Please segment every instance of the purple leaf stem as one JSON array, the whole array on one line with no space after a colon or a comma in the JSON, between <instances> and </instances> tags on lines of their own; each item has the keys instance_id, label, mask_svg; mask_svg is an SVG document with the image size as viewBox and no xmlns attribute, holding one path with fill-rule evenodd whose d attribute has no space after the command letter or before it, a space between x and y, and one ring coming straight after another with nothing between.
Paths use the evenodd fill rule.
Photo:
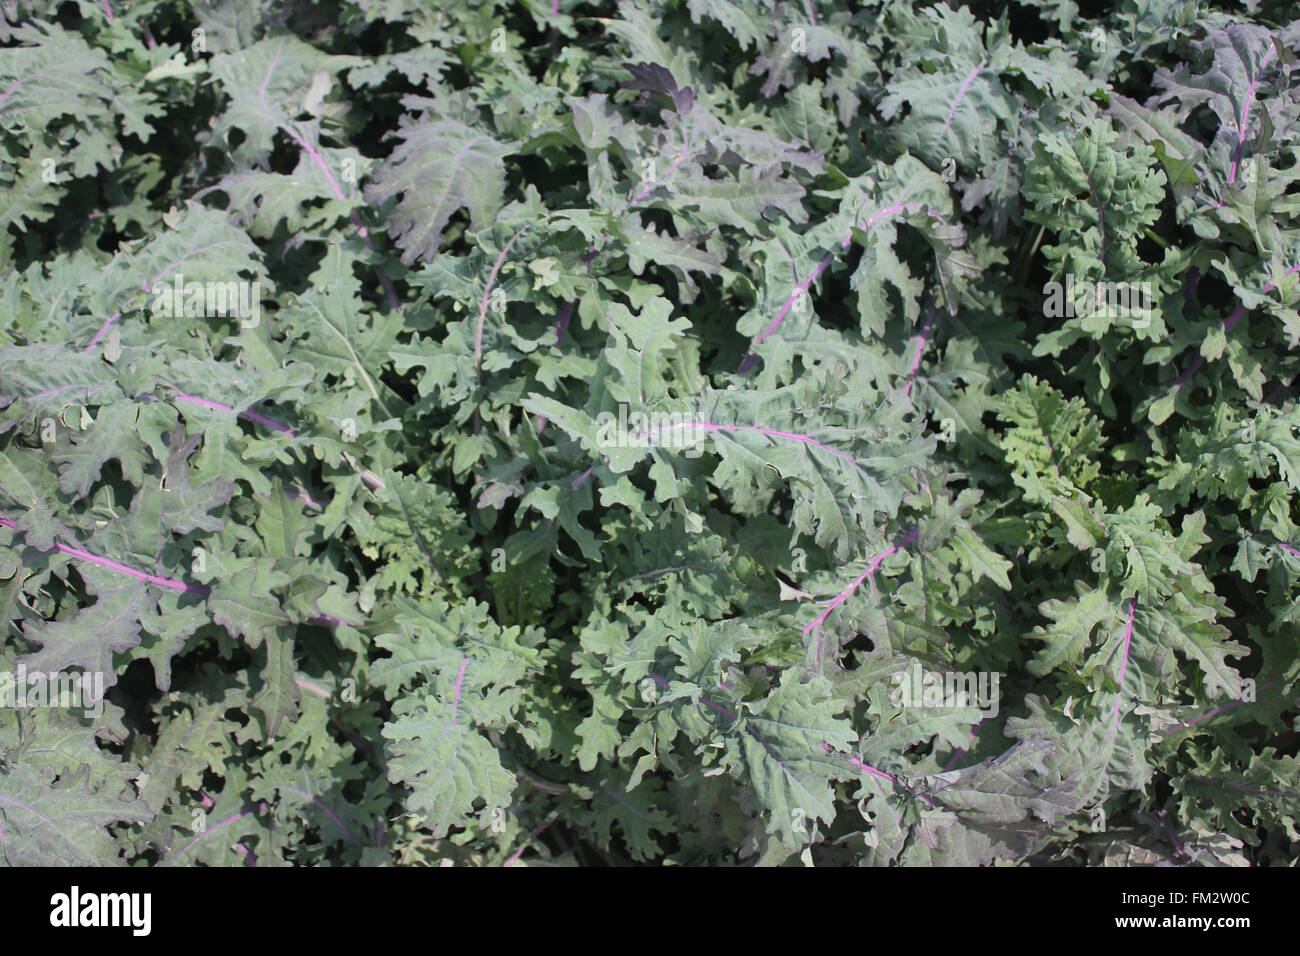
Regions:
<instances>
[{"instance_id":1,"label":"purple leaf stem","mask_svg":"<svg viewBox=\"0 0 1300 956\"><path fill-rule=\"evenodd\" d=\"M1205 357L1199 353L1193 361L1175 382L1174 389L1180 388L1205 362ZM1222 329L1225 334L1230 331L1244 316L1247 310L1245 304L1239 304L1237 308L1223 323ZM1276 284L1269 283L1261 289L1261 294L1266 294L1276 289ZM1290 275L1300 271L1300 263L1286 271L1285 275Z\"/></svg>"},{"instance_id":2,"label":"purple leaf stem","mask_svg":"<svg viewBox=\"0 0 1300 956\"><path fill-rule=\"evenodd\" d=\"M558 811L530 832L523 845L508 858L503 865L505 867L512 867L522 855L525 850L532 842L538 836L553 823L557 820L560 815Z\"/></svg>"},{"instance_id":3,"label":"purple leaf stem","mask_svg":"<svg viewBox=\"0 0 1300 956\"><path fill-rule=\"evenodd\" d=\"M338 199L346 203L347 199L318 150L290 124L281 123L276 119L265 99L266 88L277 64L283 45L282 41L268 68L267 72L259 88L259 100L267 118L271 120L303 149L324 174L329 185ZM401 308L394 288L385 271L376 264L375 268L390 304L394 311L401 315ZM361 222L356 210L351 210L350 219L369 250L374 250L367 230Z\"/></svg>"},{"instance_id":4,"label":"purple leaf stem","mask_svg":"<svg viewBox=\"0 0 1300 956\"><path fill-rule=\"evenodd\" d=\"M1248 701L1238 700L1228 704L1203 713L1191 720L1164 731L1166 735L1171 734L1190 727L1201 721L1221 713L1235 708ZM1258 688L1261 691L1278 682L1274 680L1266 683Z\"/></svg>"},{"instance_id":5,"label":"purple leaf stem","mask_svg":"<svg viewBox=\"0 0 1300 956\"><path fill-rule=\"evenodd\" d=\"M309 793L289 787L279 786L277 789L290 791L307 799L320 808L340 829L350 842L357 846L361 845L346 825L325 804Z\"/></svg>"},{"instance_id":6,"label":"purple leaf stem","mask_svg":"<svg viewBox=\"0 0 1300 956\"><path fill-rule=\"evenodd\" d=\"M1286 797L1294 797L1295 794L1288 792L1255 788L1238 785L1203 777L1189 777L1188 779L1198 782L1219 786L1241 792Z\"/></svg>"},{"instance_id":7,"label":"purple leaf stem","mask_svg":"<svg viewBox=\"0 0 1300 956\"><path fill-rule=\"evenodd\" d=\"M751 344L751 349L737 370L737 374L745 375L758 359L753 349L760 345L776 331L797 300L825 270L838 253L832 251L826 255L811 274L802 282L798 284L777 315L768 326ZM877 212L868 219L862 228L868 228L881 218L904 211L915 211L928 208L921 204L904 204L900 203L888 207ZM852 242L852 231L840 241L841 250L847 249Z\"/></svg>"},{"instance_id":8,"label":"purple leaf stem","mask_svg":"<svg viewBox=\"0 0 1300 956\"><path fill-rule=\"evenodd\" d=\"M238 411L238 416L261 424L272 429L284 433L290 437L297 436L295 430L249 410ZM178 393L176 397L178 400L185 401L218 410L235 411L234 407L229 405L208 400L182 393Z\"/></svg>"},{"instance_id":9,"label":"purple leaf stem","mask_svg":"<svg viewBox=\"0 0 1300 956\"><path fill-rule=\"evenodd\" d=\"M969 744L975 740L979 728L989 717L984 717L977 722L969 735L967 748L960 749L953 755L945 766L943 772L950 770L960 757L968 752Z\"/></svg>"},{"instance_id":10,"label":"purple leaf stem","mask_svg":"<svg viewBox=\"0 0 1300 956\"><path fill-rule=\"evenodd\" d=\"M1238 132L1238 142L1236 146L1227 182L1231 186L1235 181L1243 147L1248 134L1250 112L1261 77L1258 73L1246 91L1241 123ZM1260 74L1276 50L1270 40L1269 48L1260 62Z\"/></svg>"},{"instance_id":11,"label":"purple leaf stem","mask_svg":"<svg viewBox=\"0 0 1300 956\"><path fill-rule=\"evenodd\" d=\"M961 85L949 110L943 126L934 141L933 149L937 150L950 130L957 110L973 82L986 69L986 63L982 61L977 67L970 72Z\"/></svg>"},{"instance_id":12,"label":"purple leaf stem","mask_svg":"<svg viewBox=\"0 0 1300 956\"><path fill-rule=\"evenodd\" d=\"M462 688L462 683L466 672L468 661L468 655L462 657L456 682L454 689L453 710L453 726L458 726L457 713L461 696Z\"/></svg>"},{"instance_id":13,"label":"purple leaf stem","mask_svg":"<svg viewBox=\"0 0 1300 956\"><path fill-rule=\"evenodd\" d=\"M934 304L932 300L928 307L925 321L917 338L917 349L908 373L908 377L904 391L904 396L909 396L916 375L919 369L921 361L927 342L927 336L932 324L934 313Z\"/></svg>"},{"instance_id":14,"label":"purple leaf stem","mask_svg":"<svg viewBox=\"0 0 1300 956\"><path fill-rule=\"evenodd\" d=\"M859 757L849 756L848 762L857 769L898 786L914 796L924 800L933 807L935 802L930 796L900 781L896 776L865 763ZM828 744L824 742L820 745L828 752L836 752Z\"/></svg>"},{"instance_id":15,"label":"purple leaf stem","mask_svg":"<svg viewBox=\"0 0 1300 956\"><path fill-rule=\"evenodd\" d=\"M267 804L263 803L255 810L244 811L206 829L178 851L176 856L181 856L185 853L200 840L214 832L225 827L242 818L264 810Z\"/></svg>"},{"instance_id":16,"label":"purple leaf stem","mask_svg":"<svg viewBox=\"0 0 1300 956\"><path fill-rule=\"evenodd\" d=\"M232 244L236 240L220 240L187 253L179 259L173 262L151 280L141 284L141 291L147 292L163 278L188 259L223 244ZM91 341L82 351L86 352L92 350L107 332L110 327L122 314L121 309L113 313L100 327Z\"/></svg>"},{"instance_id":17,"label":"purple leaf stem","mask_svg":"<svg viewBox=\"0 0 1300 956\"><path fill-rule=\"evenodd\" d=\"M698 429L729 432L746 431L754 431L772 437L792 439L821 448L853 464L861 470L862 466L853 457L830 446L820 442L805 434L787 432L763 428L759 426L741 425L719 425L708 422L693 422L689 423L662 426L652 433L659 434L680 429ZM648 431L637 434L636 439L646 438L653 432Z\"/></svg>"},{"instance_id":18,"label":"purple leaf stem","mask_svg":"<svg viewBox=\"0 0 1300 956\"><path fill-rule=\"evenodd\" d=\"M571 320L574 309L576 305L576 300L569 300L561 311L554 328L555 340L555 346L560 344ZM589 246L583 264L584 268L588 268L596 253L595 246Z\"/></svg>"},{"instance_id":19,"label":"purple leaf stem","mask_svg":"<svg viewBox=\"0 0 1300 956\"><path fill-rule=\"evenodd\" d=\"M527 227L529 223L525 223L509 240L498 256L489 275L481 301L476 334L474 360L474 368L477 373L481 358L483 329L490 295L498 274L513 244Z\"/></svg>"},{"instance_id":20,"label":"purple leaf stem","mask_svg":"<svg viewBox=\"0 0 1300 956\"><path fill-rule=\"evenodd\" d=\"M195 593L206 596L210 593L210 589L196 585L190 585L182 581L158 576L134 569L115 561L94 555L86 551L55 541L55 549L85 561L117 571L158 586L175 591ZM0 526L15 528L17 524L4 515L0 513Z\"/></svg>"},{"instance_id":21,"label":"purple leaf stem","mask_svg":"<svg viewBox=\"0 0 1300 956\"><path fill-rule=\"evenodd\" d=\"M629 205L634 205L642 201L651 192L658 186L662 184L659 178L655 178L645 185L638 194L631 199ZM668 172L672 171L679 167L688 157L688 153L684 151L670 164Z\"/></svg>"},{"instance_id":22,"label":"purple leaf stem","mask_svg":"<svg viewBox=\"0 0 1300 956\"><path fill-rule=\"evenodd\" d=\"M153 575L75 547L55 541L54 548L75 558L131 576L139 580L175 591L207 596L211 594L211 589L201 585L190 584L180 580ZM332 624L336 625L357 626L341 619L330 615L322 614L308 618L308 623L320 625ZM0 512L0 527L15 528L16 523Z\"/></svg>"},{"instance_id":23,"label":"purple leaf stem","mask_svg":"<svg viewBox=\"0 0 1300 956\"><path fill-rule=\"evenodd\" d=\"M1200 279L1200 272L1198 267L1192 266L1188 271L1184 286L1183 293L1184 309L1188 308L1190 304Z\"/></svg>"},{"instance_id":24,"label":"purple leaf stem","mask_svg":"<svg viewBox=\"0 0 1300 956\"><path fill-rule=\"evenodd\" d=\"M0 800L14 805L26 810L45 823L61 836L70 845L79 848L79 845L65 833L50 819L42 814L32 807L20 801L5 796L0 793Z\"/></svg>"},{"instance_id":25,"label":"purple leaf stem","mask_svg":"<svg viewBox=\"0 0 1300 956\"><path fill-rule=\"evenodd\" d=\"M1119 723L1119 711L1123 690L1123 683L1129 658L1135 613L1135 600L1131 599L1127 623L1124 636L1124 648L1118 682L1119 690L1113 712L1115 716L1115 724Z\"/></svg>"},{"instance_id":26,"label":"purple leaf stem","mask_svg":"<svg viewBox=\"0 0 1300 956\"><path fill-rule=\"evenodd\" d=\"M884 560L907 546L918 537L918 529L914 529L896 545L891 546L872 559L865 571L842 591L838 596L831 600L823 611L809 624L803 628L802 633L806 636L811 630L816 634L813 650L813 661L817 660L820 648L820 638L822 626L833 610L845 602L859 586L872 576Z\"/></svg>"},{"instance_id":27,"label":"purple leaf stem","mask_svg":"<svg viewBox=\"0 0 1300 956\"><path fill-rule=\"evenodd\" d=\"M308 690L323 698L328 699L330 695L327 691L315 684L301 679L295 679L295 685L303 689Z\"/></svg>"},{"instance_id":28,"label":"purple leaf stem","mask_svg":"<svg viewBox=\"0 0 1300 956\"><path fill-rule=\"evenodd\" d=\"M20 77L14 80L10 85L0 96L0 106L2 106L15 89L28 80L34 79L53 68L54 67L47 67L25 77Z\"/></svg>"},{"instance_id":29,"label":"purple leaf stem","mask_svg":"<svg viewBox=\"0 0 1300 956\"><path fill-rule=\"evenodd\" d=\"M705 697L701 696L700 703L721 714L732 720L739 720L739 715L709 699ZM656 683L665 688L670 688L670 682L659 675L653 673L649 675Z\"/></svg>"},{"instance_id":30,"label":"purple leaf stem","mask_svg":"<svg viewBox=\"0 0 1300 956\"><path fill-rule=\"evenodd\" d=\"M1158 814L1168 833L1179 856L1187 858L1187 854L1182 843L1174 830L1168 820L1167 813L1163 810L1159 810Z\"/></svg>"}]
</instances>

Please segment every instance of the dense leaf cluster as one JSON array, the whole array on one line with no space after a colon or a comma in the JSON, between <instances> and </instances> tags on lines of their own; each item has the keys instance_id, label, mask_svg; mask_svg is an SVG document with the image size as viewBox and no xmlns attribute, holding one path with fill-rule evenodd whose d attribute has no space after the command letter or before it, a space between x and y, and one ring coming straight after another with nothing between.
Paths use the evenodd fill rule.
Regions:
<instances>
[{"instance_id":1,"label":"dense leaf cluster","mask_svg":"<svg viewBox=\"0 0 1300 956\"><path fill-rule=\"evenodd\" d=\"M1205 0L1121 0L1094 18L1068 0L966 6L826 0L535 0L246 3L242 0L15 0L0 8L0 671L101 676L101 709L0 706L0 859L11 864L297 865L472 864L949 865L1017 862L1275 864L1297 857L1300 340L1300 22L1271 0L1232 15ZM997 677L996 707L899 695L917 669ZM1049 287L1145 287L1152 305L1141 315L1048 306Z\"/></svg>"}]
</instances>

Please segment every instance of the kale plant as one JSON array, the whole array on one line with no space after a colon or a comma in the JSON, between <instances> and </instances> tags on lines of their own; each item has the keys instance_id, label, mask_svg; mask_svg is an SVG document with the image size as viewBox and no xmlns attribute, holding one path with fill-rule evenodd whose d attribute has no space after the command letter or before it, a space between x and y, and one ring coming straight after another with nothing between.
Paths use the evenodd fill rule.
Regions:
<instances>
[{"instance_id":1,"label":"kale plant","mask_svg":"<svg viewBox=\"0 0 1300 956\"><path fill-rule=\"evenodd\" d=\"M19 865L896 865L1091 864L1294 865L1297 858L1300 529L1300 24L1280 0L1256 0L1246 14L1206 0L1121 0L1093 17L1068 0L961 6L868 0L450 0L6 0L0 8L0 699L0 860Z\"/></svg>"}]
</instances>

